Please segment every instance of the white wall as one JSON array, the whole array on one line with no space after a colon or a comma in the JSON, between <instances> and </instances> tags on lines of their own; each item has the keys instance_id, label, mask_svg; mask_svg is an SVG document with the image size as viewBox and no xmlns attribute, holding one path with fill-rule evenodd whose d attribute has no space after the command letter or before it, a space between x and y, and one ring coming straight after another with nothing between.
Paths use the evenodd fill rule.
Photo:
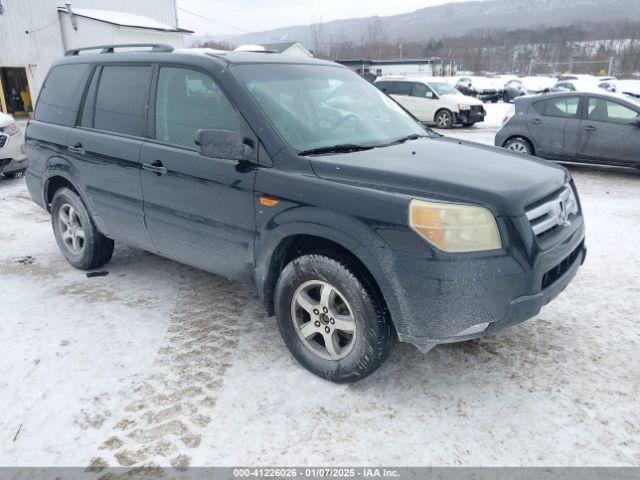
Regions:
<instances>
[{"instance_id":1,"label":"white wall","mask_svg":"<svg viewBox=\"0 0 640 480\"><path fill-rule=\"evenodd\" d=\"M64 0L2 0L4 14L0 16L0 66L26 67L34 101L45 77L52 63L63 55L64 51L62 36L57 7L64 5ZM175 0L72 0L72 7L121 11L149 17L166 24L173 26L177 25L176 5ZM122 40L118 37L117 43L123 43L128 40ZM100 40L98 44L109 43ZM130 38L126 34L121 38Z\"/></svg>"},{"instance_id":2,"label":"white wall","mask_svg":"<svg viewBox=\"0 0 640 480\"><path fill-rule=\"evenodd\" d=\"M73 28L68 14L60 13L60 20L63 42L65 50L90 46L113 44L156 43L170 44L176 48L184 48L184 34L140 29L113 25L95 20L76 16L77 29Z\"/></svg>"}]
</instances>

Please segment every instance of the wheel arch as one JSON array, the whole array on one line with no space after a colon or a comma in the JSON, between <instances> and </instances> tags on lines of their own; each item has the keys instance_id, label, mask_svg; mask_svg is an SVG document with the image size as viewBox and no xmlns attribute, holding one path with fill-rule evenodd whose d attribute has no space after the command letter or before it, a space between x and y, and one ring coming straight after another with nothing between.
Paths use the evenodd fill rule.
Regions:
<instances>
[{"instance_id":1,"label":"wheel arch","mask_svg":"<svg viewBox=\"0 0 640 480\"><path fill-rule=\"evenodd\" d=\"M43 192L45 204L47 211L51 212L51 203L56 192L61 188L68 188L82 198L79 190L74 183L65 176L60 174L55 174L50 176L45 180Z\"/></svg>"},{"instance_id":2,"label":"wheel arch","mask_svg":"<svg viewBox=\"0 0 640 480\"><path fill-rule=\"evenodd\" d=\"M503 148L505 148L506 144L511 140L513 139L520 138L528 142L532 149L532 155L535 155L536 150L535 146L533 142L530 138L525 135L519 134L513 134L515 135L511 135L504 140L501 146Z\"/></svg>"},{"instance_id":3,"label":"wheel arch","mask_svg":"<svg viewBox=\"0 0 640 480\"><path fill-rule=\"evenodd\" d=\"M296 231L289 231L276 240L258 256L255 271L258 293L269 315L274 315L274 304L275 288L280 274L286 265L294 259L300 256L310 254L323 254L342 261L358 275L376 298L383 310L388 314L387 302L369 262L356 252L362 243L352 237L330 228L320 228L316 225L312 230L300 229Z\"/></svg>"}]
</instances>

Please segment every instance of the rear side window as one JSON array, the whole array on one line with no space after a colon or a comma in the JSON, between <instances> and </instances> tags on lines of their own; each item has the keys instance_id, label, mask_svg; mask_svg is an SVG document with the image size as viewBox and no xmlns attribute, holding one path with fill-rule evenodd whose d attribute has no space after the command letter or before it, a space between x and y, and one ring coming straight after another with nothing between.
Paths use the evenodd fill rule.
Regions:
<instances>
[{"instance_id":1,"label":"rear side window","mask_svg":"<svg viewBox=\"0 0 640 480\"><path fill-rule=\"evenodd\" d=\"M392 88L390 87L392 86L391 82L383 81L381 82L376 82L375 85L378 88L382 91L388 94L390 94L394 93Z\"/></svg>"},{"instance_id":2,"label":"rear side window","mask_svg":"<svg viewBox=\"0 0 640 480\"><path fill-rule=\"evenodd\" d=\"M409 96L411 95L412 87L413 84L410 82L393 82L393 93L397 95L402 95Z\"/></svg>"},{"instance_id":3,"label":"rear side window","mask_svg":"<svg viewBox=\"0 0 640 480\"><path fill-rule=\"evenodd\" d=\"M155 115L155 121L156 139L175 144L190 147L195 147L196 132L200 129L221 129L239 131L239 122L238 115L230 102L212 78L200 72L183 68L163 67L160 71L158 82ZM288 108L293 108L295 100L291 94L283 92L278 99Z\"/></svg>"},{"instance_id":4,"label":"rear side window","mask_svg":"<svg viewBox=\"0 0 640 480\"><path fill-rule=\"evenodd\" d=\"M543 115L549 117L572 118L576 118L579 104L579 97L563 97L554 99L550 99L540 103L544 103L545 106ZM534 104L534 108L536 108L536 104Z\"/></svg>"},{"instance_id":5,"label":"rear side window","mask_svg":"<svg viewBox=\"0 0 640 480\"><path fill-rule=\"evenodd\" d=\"M77 111L90 69L90 64L73 64L71 65L60 65L53 68L47 78L39 97L35 113L35 120L67 126L75 126Z\"/></svg>"},{"instance_id":6,"label":"rear side window","mask_svg":"<svg viewBox=\"0 0 640 480\"><path fill-rule=\"evenodd\" d=\"M145 130L147 97L151 73L151 67L134 65L130 66L111 65L103 67L96 96L94 128L101 130L138 136L142 136Z\"/></svg>"},{"instance_id":7,"label":"rear side window","mask_svg":"<svg viewBox=\"0 0 640 480\"><path fill-rule=\"evenodd\" d=\"M639 115L636 111L619 103L598 98L590 98L588 108L588 119L594 121L621 124L627 124Z\"/></svg>"}]
</instances>

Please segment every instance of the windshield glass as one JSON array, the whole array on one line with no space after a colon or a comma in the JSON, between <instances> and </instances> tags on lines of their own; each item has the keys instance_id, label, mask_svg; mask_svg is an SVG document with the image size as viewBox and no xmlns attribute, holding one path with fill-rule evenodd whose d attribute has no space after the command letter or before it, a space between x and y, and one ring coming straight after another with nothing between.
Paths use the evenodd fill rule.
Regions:
<instances>
[{"instance_id":1,"label":"windshield glass","mask_svg":"<svg viewBox=\"0 0 640 480\"><path fill-rule=\"evenodd\" d=\"M412 135L425 135L427 130L380 90L348 69L322 65L259 64L233 65L233 72L245 85L282 136L298 151L303 151L340 145L382 146Z\"/></svg>"},{"instance_id":2,"label":"windshield glass","mask_svg":"<svg viewBox=\"0 0 640 480\"><path fill-rule=\"evenodd\" d=\"M458 95L461 93L449 84L445 83L433 82L435 83L429 83L429 85L437 94L441 96L446 95Z\"/></svg>"}]
</instances>

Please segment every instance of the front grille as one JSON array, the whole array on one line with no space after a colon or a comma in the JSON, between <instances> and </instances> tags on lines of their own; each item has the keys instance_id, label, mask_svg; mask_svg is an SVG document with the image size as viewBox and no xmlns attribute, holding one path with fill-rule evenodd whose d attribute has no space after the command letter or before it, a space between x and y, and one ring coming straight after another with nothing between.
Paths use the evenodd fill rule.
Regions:
<instances>
[{"instance_id":1,"label":"front grille","mask_svg":"<svg viewBox=\"0 0 640 480\"><path fill-rule=\"evenodd\" d=\"M0 159L0 169L2 168L11 162L11 159L7 158L5 159Z\"/></svg>"},{"instance_id":2,"label":"front grille","mask_svg":"<svg viewBox=\"0 0 640 480\"><path fill-rule=\"evenodd\" d=\"M0 135L0 148L2 148L6 145L8 138L6 135Z\"/></svg>"},{"instance_id":3,"label":"front grille","mask_svg":"<svg viewBox=\"0 0 640 480\"><path fill-rule=\"evenodd\" d=\"M576 197L571 186L567 183L563 188L540 201L535 203L527 208L525 213L531 224L533 231L536 236L541 236L548 233L557 228L570 225L572 217L578 213L578 205Z\"/></svg>"},{"instance_id":4,"label":"front grille","mask_svg":"<svg viewBox=\"0 0 640 480\"><path fill-rule=\"evenodd\" d=\"M574 251L557 265L548 271L543 275L542 282L542 290L543 290L552 285L556 281L563 275L564 275L573 264L582 250L583 244L581 243Z\"/></svg>"},{"instance_id":5,"label":"front grille","mask_svg":"<svg viewBox=\"0 0 640 480\"><path fill-rule=\"evenodd\" d=\"M482 105L471 105L471 111L474 113L481 113L485 110L484 109Z\"/></svg>"}]
</instances>

